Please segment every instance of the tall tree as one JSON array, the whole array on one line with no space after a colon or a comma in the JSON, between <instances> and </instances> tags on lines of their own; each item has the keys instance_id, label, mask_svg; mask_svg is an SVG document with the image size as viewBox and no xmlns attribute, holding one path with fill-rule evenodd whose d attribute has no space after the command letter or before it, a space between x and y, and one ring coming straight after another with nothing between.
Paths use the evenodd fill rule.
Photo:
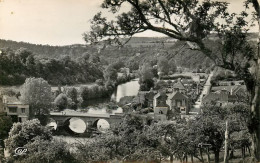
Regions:
<instances>
[{"instance_id":1,"label":"tall tree","mask_svg":"<svg viewBox=\"0 0 260 163\"><path fill-rule=\"evenodd\" d=\"M247 6L250 2L252 4L254 8L256 13L254 14L256 15L259 27L258 41L257 45L258 51L254 56L254 69L255 73L253 78L255 79L254 84L253 82L253 87L251 90L252 101L251 102L251 116L252 120L251 131L252 134L254 155L258 162L260 162L260 99L259 101L260 95L260 6L258 0L247 0L246 3Z\"/></svg>"},{"instance_id":2,"label":"tall tree","mask_svg":"<svg viewBox=\"0 0 260 163\"><path fill-rule=\"evenodd\" d=\"M27 78L21 90L21 100L25 103L30 105L30 118L37 117L38 117L40 121L42 124L46 124L47 120L47 117L51 108L52 96L51 92L51 88L47 81L41 78Z\"/></svg>"},{"instance_id":3,"label":"tall tree","mask_svg":"<svg viewBox=\"0 0 260 163\"><path fill-rule=\"evenodd\" d=\"M68 104L68 99L66 95L62 93L60 94L55 98L54 102L56 106L56 108L57 106L59 110L62 111L67 108Z\"/></svg>"},{"instance_id":4,"label":"tall tree","mask_svg":"<svg viewBox=\"0 0 260 163\"><path fill-rule=\"evenodd\" d=\"M115 68L114 69L113 65L109 65L105 70L104 73L104 77L106 81L111 81L109 80L114 81L117 79L117 72Z\"/></svg>"},{"instance_id":5,"label":"tall tree","mask_svg":"<svg viewBox=\"0 0 260 163\"><path fill-rule=\"evenodd\" d=\"M4 147L4 145L3 140L8 137L8 133L10 130L12 126L13 122L12 123L12 118L9 116L1 115L0 113L0 148L1 146Z\"/></svg>"},{"instance_id":6,"label":"tall tree","mask_svg":"<svg viewBox=\"0 0 260 163\"><path fill-rule=\"evenodd\" d=\"M67 94L68 98L70 98L72 101L70 105L72 105L69 107L73 107L71 108L76 110L77 109L78 99L78 94L77 89L73 87L74 88L69 88L66 94Z\"/></svg>"},{"instance_id":7,"label":"tall tree","mask_svg":"<svg viewBox=\"0 0 260 163\"><path fill-rule=\"evenodd\" d=\"M154 85L153 76L154 78L153 70L151 66L149 65L151 64L145 64L140 68L139 75L139 83L141 84L140 86L140 90L147 91L149 91Z\"/></svg>"},{"instance_id":8,"label":"tall tree","mask_svg":"<svg viewBox=\"0 0 260 163\"><path fill-rule=\"evenodd\" d=\"M167 58L163 56L162 56L158 59L158 63L157 63L159 70L159 72L164 73L162 74L167 75L169 71L169 67Z\"/></svg>"},{"instance_id":9,"label":"tall tree","mask_svg":"<svg viewBox=\"0 0 260 163\"><path fill-rule=\"evenodd\" d=\"M245 80L248 90L251 94L251 117L252 121L250 128L254 142L254 154L256 159L260 162L260 127L259 123L260 115L260 102L259 98L260 94L260 57L259 52L255 54L247 39L246 34L249 24L245 19L249 14L243 11L240 14L228 13L228 3L224 2L205 0L201 1L197 0L142 0L104 0L101 7L109 9L113 13L118 13L116 20L109 21L99 13L95 15L92 21L91 31L85 34L85 41L94 43L101 39L108 38L107 42L113 41L122 45L121 37L130 38L135 34L150 30L164 34L169 37L183 41L192 49L198 50L213 61L215 65L231 70L236 72L241 79ZM220 39L212 43L220 45L214 51L208 38L211 32L215 32ZM247 5L253 3L259 23L260 17L259 4L257 0L247 0ZM130 5L131 9L127 12L121 12L120 7L125 4ZM249 72L250 66L255 72Z\"/></svg>"}]
</instances>

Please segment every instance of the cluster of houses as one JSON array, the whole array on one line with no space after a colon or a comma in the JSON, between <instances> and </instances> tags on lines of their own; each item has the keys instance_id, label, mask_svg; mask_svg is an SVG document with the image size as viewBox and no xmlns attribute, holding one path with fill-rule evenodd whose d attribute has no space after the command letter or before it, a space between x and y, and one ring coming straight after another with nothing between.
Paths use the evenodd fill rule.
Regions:
<instances>
[{"instance_id":1,"label":"cluster of houses","mask_svg":"<svg viewBox=\"0 0 260 163\"><path fill-rule=\"evenodd\" d=\"M157 120L166 120L168 112L170 111L174 114L189 114L190 109L192 104L189 96L187 96L187 89L181 81L180 78L177 82L172 84L170 88L161 89L161 90L140 91L136 97L135 96L134 102L137 103L141 104L141 108L147 107L149 108L153 108L154 119Z\"/></svg>"},{"instance_id":2,"label":"cluster of houses","mask_svg":"<svg viewBox=\"0 0 260 163\"><path fill-rule=\"evenodd\" d=\"M151 108L154 110L149 114L152 114L155 120L167 120L169 111L173 114L177 115L181 115L181 117L187 117L194 116L192 111L197 109L193 107L194 101L191 92L195 93L197 98L203 88L203 83L198 83L197 91L191 91L190 83L185 80L179 80L175 83L174 83L169 87L160 90L140 91L133 101L134 103L139 104L139 108ZM240 81L221 81L215 86L211 87L209 93L205 95L202 99L201 105L206 105L225 106L229 104L233 104L243 102L248 102L249 99L249 95L246 88L244 81L238 80ZM199 114L199 108L196 114Z\"/></svg>"},{"instance_id":3,"label":"cluster of houses","mask_svg":"<svg viewBox=\"0 0 260 163\"><path fill-rule=\"evenodd\" d=\"M246 86L243 81L239 80L241 81L219 81L217 86L213 86L210 93L204 96L202 103L205 105L213 104L217 106L225 106L229 104L233 104L243 102L248 102L249 100L249 95Z\"/></svg>"}]
</instances>

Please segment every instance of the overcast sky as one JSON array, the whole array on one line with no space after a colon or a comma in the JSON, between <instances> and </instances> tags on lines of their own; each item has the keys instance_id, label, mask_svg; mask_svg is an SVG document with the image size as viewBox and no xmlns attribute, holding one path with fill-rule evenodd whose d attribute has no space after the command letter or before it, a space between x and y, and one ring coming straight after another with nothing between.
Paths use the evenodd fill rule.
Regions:
<instances>
[{"instance_id":1,"label":"overcast sky","mask_svg":"<svg viewBox=\"0 0 260 163\"><path fill-rule=\"evenodd\" d=\"M38 44L61 45L66 45L79 43L83 44L85 43L81 35L89 29L89 21L97 12L101 10L100 4L101 4L103 0L0 0L0 38L3 39L28 42ZM243 0L227 0L231 5L231 12L241 11L243 8ZM153 32L146 32L137 36L163 36L157 34ZM257 26L253 31L256 31Z\"/></svg>"}]
</instances>

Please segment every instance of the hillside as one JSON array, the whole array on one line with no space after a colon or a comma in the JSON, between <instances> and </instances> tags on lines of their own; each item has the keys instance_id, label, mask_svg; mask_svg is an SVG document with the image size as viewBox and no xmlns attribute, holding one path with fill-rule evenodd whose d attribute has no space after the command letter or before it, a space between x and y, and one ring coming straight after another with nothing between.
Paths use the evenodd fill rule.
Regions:
<instances>
[{"instance_id":1,"label":"hillside","mask_svg":"<svg viewBox=\"0 0 260 163\"><path fill-rule=\"evenodd\" d=\"M97 55L100 57L101 61L104 65L117 61L121 61L125 62L127 66L138 68L141 63L148 62L156 62L157 58L163 55L170 59L174 59L179 67L180 66L189 67L193 68L206 61L205 58L198 54L198 51L190 52L192 51L182 47L184 43L171 39L167 37L133 37L124 47L120 48L112 46L106 46L105 49L103 45L84 45L76 44L78 45L60 46L40 45L27 43L23 42L19 42L7 40L0 40L0 49L5 48L9 48L15 51L23 47L30 51L38 58L50 58L59 59L65 56L69 56L73 59L79 58L84 54Z\"/></svg>"}]
</instances>

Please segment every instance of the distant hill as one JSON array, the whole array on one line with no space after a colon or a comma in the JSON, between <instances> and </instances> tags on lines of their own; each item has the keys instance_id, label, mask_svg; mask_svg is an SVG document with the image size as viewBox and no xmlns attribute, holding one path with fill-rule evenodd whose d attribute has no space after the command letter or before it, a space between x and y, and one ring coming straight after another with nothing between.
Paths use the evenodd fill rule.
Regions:
<instances>
[{"instance_id":1,"label":"distant hill","mask_svg":"<svg viewBox=\"0 0 260 163\"><path fill-rule=\"evenodd\" d=\"M9 48L13 50L16 50L22 47L27 49L31 51L37 56L41 58L61 58L59 57L68 55L73 57L75 55L77 56L82 54L87 51L91 51L92 49L90 46L77 44L76 45L62 46L52 46L48 45L34 44L22 42L18 42L9 40L6 40L0 39L0 48Z\"/></svg>"},{"instance_id":2,"label":"distant hill","mask_svg":"<svg viewBox=\"0 0 260 163\"><path fill-rule=\"evenodd\" d=\"M171 38L167 37L133 37L125 46L120 48L113 46L108 46L101 43L96 45L78 44L66 46L59 46L41 45L0 39L0 48L9 48L13 50L16 50L22 47L32 51L35 56L39 58L54 58L58 59L65 56L69 56L73 59L80 57L86 53L90 55L95 55L99 56L103 64L107 64L112 63L118 61L123 61L127 66L131 67L136 67L136 69L145 62L156 62L156 59L162 56L166 56L168 60L174 59L177 66L181 66L189 68L195 68L201 65L205 67L212 65L212 61L211 61L206 57L198 51L191 50L185 42L177 41ZM217 38L216 34L212 34L207 42L211 47L216 49L216 54L218 51L215 42ZM257 40L257 33L249 33L248 39L253 41Z\"/></svg>"}]
</instances>

